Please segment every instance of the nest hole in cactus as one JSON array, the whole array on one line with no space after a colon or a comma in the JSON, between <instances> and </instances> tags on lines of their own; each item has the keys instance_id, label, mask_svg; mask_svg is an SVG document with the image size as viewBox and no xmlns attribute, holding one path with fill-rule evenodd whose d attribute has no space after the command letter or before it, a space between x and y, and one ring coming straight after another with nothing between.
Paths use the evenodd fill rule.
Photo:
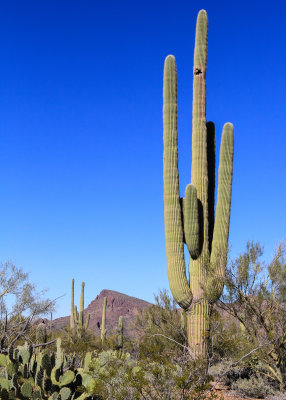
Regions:
<instances>
[{"instance_id":1,"label":"nest hole in cactus","mask_svg":"<svg viewBox=\"0 0 286 400\"><path fill-rule=\"evenodd\" d=\"M195 68L194 73L194 75L200 75L202 73L201 69L197 68Z\"/></svg>"}]
</instances>

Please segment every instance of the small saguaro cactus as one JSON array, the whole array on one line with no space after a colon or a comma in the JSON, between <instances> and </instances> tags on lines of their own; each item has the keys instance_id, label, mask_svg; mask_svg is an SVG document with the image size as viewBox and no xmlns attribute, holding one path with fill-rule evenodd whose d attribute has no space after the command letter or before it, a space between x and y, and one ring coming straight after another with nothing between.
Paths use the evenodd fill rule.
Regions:
<instances>
[{"instance_id":1,"label":"small saguaro cactus","mask_svg":"<svg viewBox=\"0 0 286 400\"><path fill-rule=\"evenodd\" d=\"M43 321L37 325L36 330L36 343L38 344L42 344L47 342L47 332L45 323Z\"/></svg>"},{"instance_id":2,"label":"small saguaro cactus","mask_svg":"<svg viewBox=\"0 0 286 400\"><path fill-rule=\"evenodd\" d=\"M178 157L177 106L177 75L176 62L174 56L170 55L166 58L164 68L163 111L164 133L164 206L165 234L168 277L171 291L176 301L187 312L187 330L190 352L196 357L207 357L207 342L212 305L220 296L223 289L228 247L228 242L232 185L234 136L232 123L224 124L221 140L216 213L214 213L215 193L215 131L213 122L206 122L206 72L207 52L208 18L205 10L200 10L197 19L194 58L193 81L192 153L191 184L187 185L184 198L180 198L179 183ZM184 254L184 243L189 251L189 280L187 277Z\"/></svg>"},{"instance_id":3,"label":"small saguaro cactus","mask_svg":"<svg viewBox=\"0 0 286 400\"><path fill-rule=\"evenodd\" d=\"M105 326L106 318L106 311L107 299L105 296L104 299L102 314L102 318L101 331L101 340L102 344L104 344L106 337L106 324Z\"/></svg>"},{"instance_id":4,"label":"small saguaro cactus","mask_svg":"<svg viewBox=\"0 0 286 400\"><path fill-rule=\"evenodd\" d=\"M118 322L117 334L117 338L116 349L120 351L122 351L123 347L123 318L124 317L120 316Z\"/></svg>"}]
</instances>

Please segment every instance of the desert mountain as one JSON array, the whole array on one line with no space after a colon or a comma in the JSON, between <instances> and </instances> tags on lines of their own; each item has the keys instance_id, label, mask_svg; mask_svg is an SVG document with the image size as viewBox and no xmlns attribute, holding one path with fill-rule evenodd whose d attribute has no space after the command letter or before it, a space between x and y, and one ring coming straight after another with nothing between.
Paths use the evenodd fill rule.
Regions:
<instances>
[{"instance_id":1,"label":"desert mountain","mask_svg":"<svg viewBox=\"0 0 286 400\"><path fill-rule=\"evenodd\" d=\"M101 326L102 313L104 298L105 296L107 298L106 317L106 323L107 335L116 330L119 316L122 316L124 321L124 334L130 337L134 336L135 333L133 325L139 312L152 304L149 302L111 290L104 289L100 293L88 306L84 311L85 319L89 313L90 315L90 319L89 328L93 330L96 336L100 336L100 329L97 325ZM65 326L69 325L70 321L70 316L67 316L58 318L53 321L53 329L57 330L61 329Z\"/></svg>"}]
</instances>

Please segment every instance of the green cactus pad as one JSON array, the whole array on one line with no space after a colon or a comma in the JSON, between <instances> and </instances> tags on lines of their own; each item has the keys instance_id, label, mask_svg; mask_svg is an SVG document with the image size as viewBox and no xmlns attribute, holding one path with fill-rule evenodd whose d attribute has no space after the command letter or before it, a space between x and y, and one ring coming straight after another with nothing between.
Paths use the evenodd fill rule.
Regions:
<instances>
[{"instance_id":1,"label":"green cactus pad","mask_svg":"<svg viewBox=\"0 0 286 400\"><path fill-rule=\"evenodd\" d=\"M59 380L61 372L61 368L57 368L57 366L56 366L52 369L51 374L51 378L52 382L54 385L58 385L59 384Z\"/></svg>"},{"instance_id":2,"label":"green cactus pad","mask_svg":"<svg viewBox=\"0 0 286 400\"><path fill-rule=\"evenodd\" d=\"M18 356L19 362L20 362L24 364L28 364L30 360L30 354L29 350L28 350L23 347L17 349L19 350Z\"/></svg>"},{"instance_id":3,"label":"green cactus pad","mask_svg":"<svg viewBox=\"0 0 286 400\"><path fill-rule=\"evenodd\" d=\"M59 395L60 393L61 399L62 400L68 400L71 394L71 390L69 388L65 387L61 389Z\"/></svg>"},{"instance_id":4,"label":"green cactus pad","mask_svg":"<svg viewBox=\"0 0 286 400\"><path fill-rule=\"evenodd\" d=\"M89 374L84 372L76 375L79 376L80 374L81 380L81 385L82 385L86 388L89 382L92 378L93 377Z\"/></svg>"},{"instance_id":5,"label":"green cactus pad","mask_svg":"<svg viewBox=\"0 0 286 400\"><path fill-rule=\"evenodd\" d=\"M9 390L10 388L10 384L8 379L4 378L0 378L0 387L3 389Z\"/></svg>"},{"instance_id":6,"label":"green cactus pad","mask_svg":"<svg viewBox=\"0 0 286 400\"><path fill-rule=\"evenodd\" d=\"M34 390L32 394L32 397L30 397L34 400L42 400L42 395L40 390L34 388Z\"/></svg>"},{"instance_id":7,"label":"green cactus pad","mask_svg":"<svg viewBox=\"0 0 286 400\"><path fill-rule=\"evenodd\" d=\"M59 385L60 387L71 384L73 381L75 377L74 371L68 370L61 376L60 375L59 381Z\"/></svg>"},{"instance_id":8,"label":"green cactus pad","mask_svg":"<svg viewBox=\"0 0 286 400\"><path fill-rule=\"evenodd\" d=\"M48 400L57 400L59 397L59 393L55 392L50 396L49 396Z\"/></svg>"},{"instance_id":9,"label":"green cactus pad","mask_svg":"<svg viewBox=\"0 0 286 400\"><path fill-rule=\"evenodd\" d=\"M33 385L32 387L31 383L23 383L23 385L21 387L21 394L24 396L28 398L31 398L32 393L33 389Z\"/></svg>"},{"instance_id":10,"label":"green cactus pad","mask_svg":"<svg viewBox=\"0 0 286 400\"><path fill-rule=\"evenodd\" d=\"M41 367L42 367L45 372L46 370L47 375L50 376L51 374L52 367L50 355L47 353L45 353L42 357L41 363Z\"/></svg>"},{"instance_id":11,"label":"green cactus pad","mask_svg":"<svg viewBox=\"0 0 286 400\"><path fill-rule=\"evenodd\" d=\"M7 366L8 362L9 362L9 358L5 355L4 354L0 354L0 366L2 367Z\"/></svg>"},{"instance_id":12,"label":"green cactus pad","mask_svg":"<svg viewBox=\"0 0 286 400\"><path fill-rule=\"evenodd\" d=\"M36 374L36 380L35 378L36 384L40 387L42 387L43 375L44 375L43 370L41 367L38 372Z\"/></svg>"},{"instance_id":13,"label":"green cactus pad","mask_svg":"<svg viewBox=\"0 0 286 400\"><path fill-rule=\"evenodd\" d=\"M87 352L85 355L84 360L84 370L87 371L89 370L89 366L91 362L92 356L91 352Z\"/></svg>"},{"instance_id":14,"label":"green cactus pad","mask_svg":"<svg viewBox=\"0 0 286 400\"><path fill-rule=\"evenodd\" d=\"M11 377L17 372L18 368L18 363L17 361L11 362L13 361L9 361L6 368L7 373L9 377Z\"/></svg>"}]
</instances>

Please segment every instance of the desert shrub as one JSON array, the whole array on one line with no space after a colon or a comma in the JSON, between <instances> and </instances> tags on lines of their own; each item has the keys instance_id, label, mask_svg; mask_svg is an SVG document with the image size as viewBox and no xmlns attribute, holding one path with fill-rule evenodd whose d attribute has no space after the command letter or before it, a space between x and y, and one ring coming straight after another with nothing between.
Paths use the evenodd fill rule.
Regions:
<instances>
[{"instance_id":1,"label":"desert shrub","mask_svg":"<svg viewBox=\"0 0 286 400\"><path fill-rule=\"evenodd\" d=\"M84 357L85 353L89 351L97 350L101 349L101 343L100 338L95 337L94 333L90 330L85 330L80 338L76 332L72 330L68 327L66 327L54 336L56 337L60 337L62 341L62 347L63 351L67 354L72 354L76 353L76 355L80 358Z\"/></svg>"},{"instance_id":2,"label":"desert shrub","mask_svg":"<svg viewBox=\"0 0 286 400\"><path fill-rule=\"evenodd\" d=\"M190 362L187 356L180 363L174 364L165 359L165 363L160 362L136 361L131 358L129 354L109 350L98 354L92 361L89 368L94 379L93 395L101 399L132 400L153 400L161 398L171 400L182 399L182 400L203 398L203 394L210 388L210 376L205 376L205 366L199 362ZM211 393L211 397L216 396Z\"/></svg>"},{"instance_id":3,"label":"desert shrub","mask_svg":"<svg viewBox=\"0 0 286 400\"><path fill-rule=\"evenodd\" d=\"M266 369L266 374L279 386L281 391L286 389L286 283L286 247L284 242L278 246L270 263L266 265L261 259L264 249L257 243L248 242L244 253L231 263L227 271L225 292L218 304L223 310L231 315L237 322L240 335L240 341L245 344L245 354L250 349L256 349L255 356L259 362L252 357L250 364L256 372L263 374Z\"/></svg>"},{"instance_id":4,"label":"desert shrub","mask_svg":"<svg viewBox=\"0 0 286 400\"><path fill-rule=\"evenodd\" d=\"M138 357L143 360L158 362L163 362L167 359L171 360L182 356L182 354L186 351L187 345L186 329L182 324L181 313L176 304L166 290L162 290L155 298L155 305L153 305L144 310L137 318L136 326L138 333L137 343Z\"/></svg>"},{"instance_id":5,"label":"desert shrub","mask_svg":"<svg viewBox=\"0 0 286 400\"><path fill-rule=\"evenodd\" d=\"M234 382L232 383L231 388L241 395L251 397L260 398L264 398L270 395L274 395L275 391L271 385L267 384L267 382L260 376L251 376L249 379L245 378L240 378Z\"/></svg>"}]
</instances>

